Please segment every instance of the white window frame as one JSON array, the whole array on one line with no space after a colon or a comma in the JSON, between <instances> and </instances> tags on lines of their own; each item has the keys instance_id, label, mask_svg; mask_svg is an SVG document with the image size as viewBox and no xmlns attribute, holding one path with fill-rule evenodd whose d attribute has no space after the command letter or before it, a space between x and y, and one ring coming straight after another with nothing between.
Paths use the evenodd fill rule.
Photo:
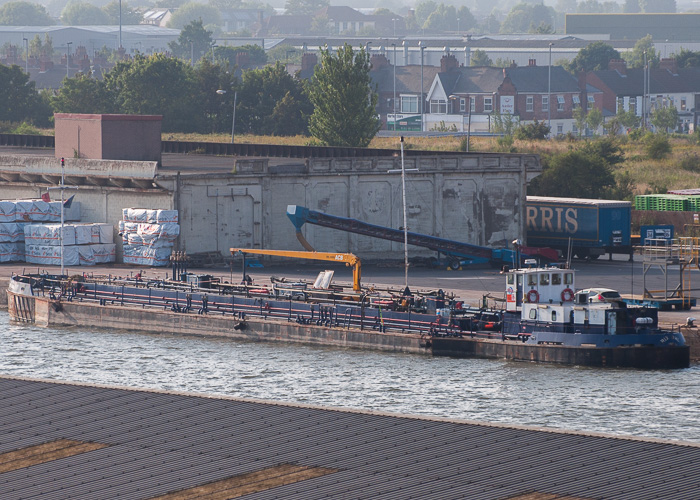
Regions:
<instances>
[{"instance_id":1,"label":"white window frame","mask_svg":"<svg viewBox=\"0 0 700 500\"><path fill-rule=\"evenodd\" d=\"M573 95L572 97L573 107L576 108L580 106L580 97L577 95Z\"/></svg>"},{"instance_id":2,"label":"white window frame","mask_svg":"<svg viewBox=\"0 0 700 500\"><path fill-rule=\"evenodd\" d=\"M546 96L542 96L542 111L544 112L549 111L549 97L548 95Z\"/></svg>"},{"instance_id":3,"label":"white window frame","mask_svg":"<svg viewBox=\"0 0 700 500\"><path fill-rule=\"evenodd\" d=\"M470 99L470 112L473 113L475 112L476 108L475 104L476 102L476 98L472 96L468 99Z\"/></svg>"},{"instance_id":4,"label":"white window frame","mask_svg":"<svg viewBox=\"0 0 700 500\"><path fill-rule=\"evenodd\" d=\"M464 98L460 98L459 105L459 109L461 113L464 113L466 110L466 99Z\"/></svg>"},{"instance_id":5,"label":"white window frame","mask_svg":"<svg viewBox=\"0 0 700 500\"><path fill-rule=\"evenodd\" d=\"M405 114L419 114L419 109L418 107L419 103L419 96L415 95L400 95L400 113ZM415 108L414 110L412 104L415 104Z\"/></svg>"},{"instance_id":6,"label":"white window frame","mask_svg":"<svg viewBox=\"0 0 700 500\"><path fill-rule=\"evenodd\" d=\"M587 98L587 102L590 104L595 104L595 96L591 95L588 95Z\"/></svg>"},{"instance_id":7,"label":"white window frame","mask_svg":"<svg viewBox=\"0 0 700 500\"><path fill-rule=\"evenodd\" d=\"M484 111L485 113L489 113L493 112L493 98L491 97L484 97Z\"/></svg>"},{"instance_id":8,"label":"white window frame","mask_svg":"<svg viewBox=\"0 0 700 500\"><path fill-rule=\"evenodd\" d=\"M529 95L527 96L526 97L526 112L534 112L534 96Z\"/></svg>"},{"instance_id":9,"label":"white window frame","mask_svg":"<svg viewBox=\"0 0 700 500\"><path fill-rule=\"evenodd\" d=\"M447 114L447 101L440 99L430 99L430 114Z\"/></svg>"},{"instance_id":10,"label":"white window frame","mask_svg":"<svg viewBox=\"0 0 700 500\"><path fill-rule=\"evenodd\" d=\"M564 96L560 95L558 95L557 98L557 111L564 111L565 101L565 100Z\"/></svg>"}]
</instances>

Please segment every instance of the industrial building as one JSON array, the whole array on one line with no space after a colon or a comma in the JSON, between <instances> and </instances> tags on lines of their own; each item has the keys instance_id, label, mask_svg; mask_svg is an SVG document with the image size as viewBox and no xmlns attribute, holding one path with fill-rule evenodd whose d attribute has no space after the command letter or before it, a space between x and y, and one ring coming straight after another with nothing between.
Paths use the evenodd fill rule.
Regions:
<instances>
[{"instance_id":1,"label":"industrial building","mask_svg":"<svg viewBox=\"0 0 700 500\"><path fill-rule=\"evenodd\" d=\"M297 205L382 226L397 228L403 225L401 174L402 164L397 136L396 150L383 150L186 143L162 144L138 140L129 127L136 127L139 137L159 137L160 122L147 117L126 117L122 115L56 115L56 149L4 149L0 157L0 199L39 198L48 187L60 183L60 158L65 157L65 183L79 187L75 199L81 203L81 221L114 223L115 233L124 207L178 210L181 232L177 247L189 253L219 252L225 257L231 247L302 249L295 236L295 228L286 216L287 205ZM525 185L542 171L538 156L530 154L439 152L407 150L405 159L407 219L411 231L479 245L504 247L524 235ZM319 251L352 252L368 260L390 259L403 254L402 244L311 226L305 228L306 239ZM433 251L414 249L412 255L433 256ZM117 246L117 262L122 256ZM103 133L112 127L113 133Z\"/></svg>"}]
</instances>

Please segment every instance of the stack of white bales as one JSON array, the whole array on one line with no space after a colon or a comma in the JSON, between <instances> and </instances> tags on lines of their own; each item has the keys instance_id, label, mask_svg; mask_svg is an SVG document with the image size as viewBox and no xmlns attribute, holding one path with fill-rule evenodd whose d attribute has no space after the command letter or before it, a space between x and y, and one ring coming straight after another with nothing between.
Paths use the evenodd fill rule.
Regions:
<instances>
[{"instance_id":1,"label":"stack of white bales","mask_svg":"<svg viewBox=\"0 0 700 500\"><path fill-rule=\"evenodd\" d=\"M115 262L116 256L116 246L113 241L113 226L109 224L93 223L91 224L64 224L63 231L63 255L64 265L70 266L87 265ZM24 227L26 261L30 263L60 265L61 257L61 224L29 224Z\"/></svg>"},{"instance_id":2,"label":"stack of white bales","mask_svg":"<svg viewBox=\"0 0 700 500\"><path fill-rule=\"evenodd\" d=\"M178 223L178 211L172 210L125 208L123 212L123 220L119 222L119 231L122 236L124 244L123 249L123 262L129 264L156 266L164 266L169 263L173 245L180 232L180 227Z\"/></svg>"},{"instance_id":3,"label":"stack of white bales","mask_svg":"<svg viewBox=\"0 0 700 500\"><path fill-rule=\"evenodd\" d=\"M25 239L24 227L28 224L40 222L60 222L61 202L48 202L41 200L18 200L12 201L0 201L0 262L25 261Z\"/></svg>"}]
</instances>

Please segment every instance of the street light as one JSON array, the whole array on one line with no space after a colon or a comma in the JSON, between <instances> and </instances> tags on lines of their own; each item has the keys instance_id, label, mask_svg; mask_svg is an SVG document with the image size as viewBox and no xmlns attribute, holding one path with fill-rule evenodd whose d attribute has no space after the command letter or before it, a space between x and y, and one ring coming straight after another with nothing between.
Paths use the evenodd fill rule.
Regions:
<instances>
[{"instance_id":1,"label":"street light","mask_svg":"<svg viewBox=\"0 0 700 500\"><path fill-rule=\"evenodd\" d=\"M231 144L235 143L234 142L235 123L236 107L237 95L237 91L235 91L234 94L233 112L232 125L231 140ZM225 90L220 89L215 91L217 94L222 95L226 94L228 92Z\"/></svg>"},{"instance_id":2,"label":"street light","mask_svg":"<svg viewBox=\"0 0 700 500\"><path fill-rule=\"evenodd\" d=\"M399 19L395 18L392 18L393 26L393 35L395 38L396 34L396 21Z\"/></svg>"},{"instance_id":3,"label":"street light","mask_svg":"<svg viewBox=\"0 0 700 500\"><path fill-rule=\"evenodd\" d=\"M66 78L69 78L69 67L70 47L72 43L73 42L67 42L67 48L66 67Z\"/></svg>"},{"instance_id":4,"label":"street light","mask_svg":"<svg viewBox=\"0 0 700 500\"><path fill-rule=\"evenodd\" d=\"M551 61L552 53L552 47L553 43L549 42L549 55L548 78L548 123L550 138L551 136L551 79L551 71L552 59Z\"/></svg>"},{"instance_id":5,"label":"street light","mask_svg":"<svg viewBox=\"0 0 700 500\"><path fill-rule=\"evenodd\" d=\"M468 107L468 120L467 133L466 152L469 152L470 142L470 137L471 115L471 96L468 95L465 99ZM449 98L453 103L453 111L454 109L454 100L462 97L455 95L450 95ZM464 128L462 121L462 129Z\"/></svg>"},{"instance_id":6,"label":"street light","mask_svg":"<svg viewBox=\"0 0 700 500\"><path fill-rule=\"evenodd\" d=\"M459 34L460 30L460 18L455 19L457 20L457 31Z\"/></svg>"},{"instance_id":7,"label":"street light","mask_svg":"<svg viewBox=\"0 0 700 500\"><path fill-rule=\"evenodd\" d=\"M421 132L423 132L424 128L423 93L424 89L423 76L423 63L424 45L422 41L419 41L420 52L421 72L420 100L420 106L421 128Z\"/></svg>"},{"instance_id":8,"label":"street light","mask_svg":"<svg viewBox=\"0 0 700 500\"><path fill-rule=\"evenodd\" d=\"M396 43L392 43L393 51L393 98L392 102L393 112L394 131L396 131L396 121L397 123L396 116Z\"/></svg>"},{"instance_id":9,"label":"street light","mask_svg":"<svg viewBox=\"0 0 700 500\"><path fill-rule=\"evenodd\" d=\"M28 75L29 74L28 69L28 57L29 53L28 48L28 40L27 38L23 38L23 40L25 44L25 71Z\"/></svg>"}]
</instances>

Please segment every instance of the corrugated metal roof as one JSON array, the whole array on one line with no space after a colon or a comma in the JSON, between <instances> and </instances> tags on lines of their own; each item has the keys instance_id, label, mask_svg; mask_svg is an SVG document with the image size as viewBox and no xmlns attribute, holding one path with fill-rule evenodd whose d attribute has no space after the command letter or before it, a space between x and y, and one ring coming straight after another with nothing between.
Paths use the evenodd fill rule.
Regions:
<instances>
[{"instance_id":1,"label":"corrugated metal roof","mask_svg":"<svg viewBox=\"0 0 700 500\"><path fill-rule=\"evenodd\" d=\"M7 500L23 498L60 499L145 499L198 487L222 488L224 479L227 490L247 499L273 499L355 498L388 499L417 498L489 500L521 498L572 499L700 499L697 471L700 466L700 445L569 433L437 419L307 407L266 402L6 378L0 377L0 464L8 452L62 440L99 443L107 446L0 473L0 498Z\"/></svg>"}]
</instances>

